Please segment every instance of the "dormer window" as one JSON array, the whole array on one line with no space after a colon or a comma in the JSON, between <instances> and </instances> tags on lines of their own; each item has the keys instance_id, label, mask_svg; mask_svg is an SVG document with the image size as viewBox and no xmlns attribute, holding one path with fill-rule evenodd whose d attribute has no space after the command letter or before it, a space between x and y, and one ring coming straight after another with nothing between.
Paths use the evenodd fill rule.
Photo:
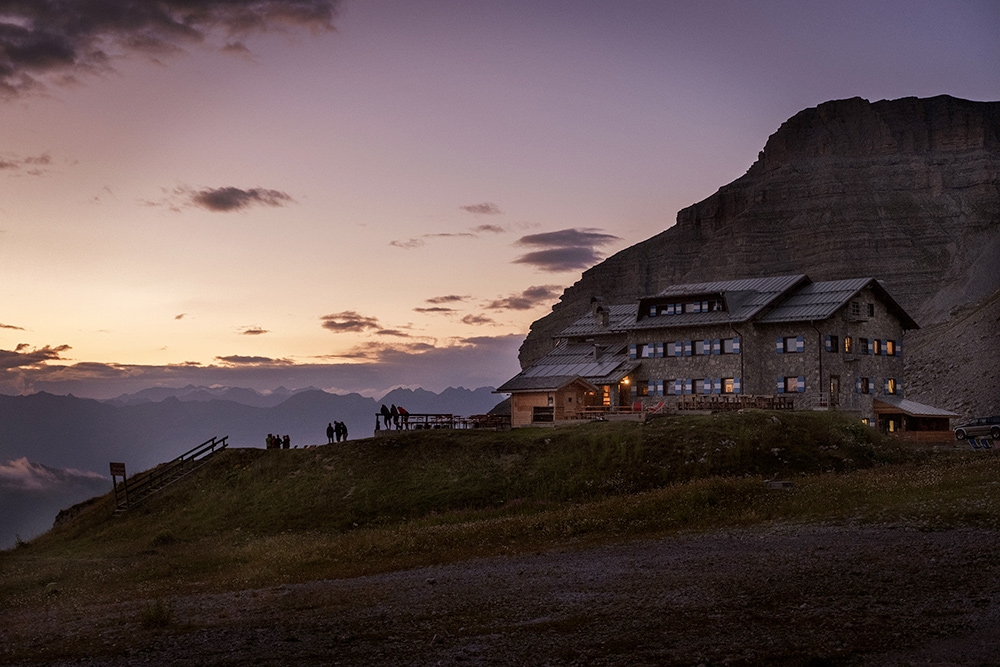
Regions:
<instances>
[{"instance_id":1,"label":"dormer window","mask_svg":"<svg viewBox=\"0 0 1000 667\"><path fill-rule=\"evenodd\" d=\"M725 310L723 300L719 298L711 299L687 300L686 301L652 304L649 307L649 316L654 317L662 315L673 315L705 313Z\"/></svg>"}]
</instances>

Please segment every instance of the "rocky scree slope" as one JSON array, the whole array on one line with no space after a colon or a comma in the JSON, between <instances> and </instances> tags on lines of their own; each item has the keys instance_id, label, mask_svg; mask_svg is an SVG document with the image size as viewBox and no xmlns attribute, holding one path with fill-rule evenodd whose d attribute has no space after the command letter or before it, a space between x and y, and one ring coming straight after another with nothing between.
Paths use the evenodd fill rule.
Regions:
<instances>
[{"instance_id":1,"label":"rocky scree slope","mask_svg":"<svg viewBox=\"0 0 1000 667\"><path fill-rule=\"evenodd\" d=\"M566 290L550 314L534 322L518 356L524 367L551 348L553 335L588 311L592 296L609 303L628 302L678 283L802 273L817 281L869 275L883 280L892 294L925 329L907 334L904 350L910 368L925 369L904 387L908 398L955 410L964 416L1000 411L1000 351L995 334L1000 325L989 318L963 319L962 314L984 307L1000 290L1000 102L974 102L943 96L926 99L908 98L872 103L860 98L832 101L797 113L775 132L746 174L704 200L680 211L674 227L620 252L584 272L580 280ZM955 364L956 356L948 344L924 344L927 335L946 342L952 326L982 346L969 349L969 365Z\"/></svg>"}]
</instances>

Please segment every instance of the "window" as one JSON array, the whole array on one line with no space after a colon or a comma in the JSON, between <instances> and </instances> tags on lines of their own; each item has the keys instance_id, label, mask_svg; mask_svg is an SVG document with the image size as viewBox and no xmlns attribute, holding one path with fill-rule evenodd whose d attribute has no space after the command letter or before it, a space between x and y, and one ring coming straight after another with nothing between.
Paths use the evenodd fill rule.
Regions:
<instances>
[{"instance_id":1,"label":"window","mask_svg":"<svg viewBox=\"0 0 1000 667\"><path fill-rule=\"evenodd\" d=\"M777 387L778 393L803 393L805 390L805 380L804 376L779 377Z\"/></svg>"},{"instance_id":2,"label":"window","mask_svg":"<svg viewBox=\"0 0 1000 667\"><path fill-rule=\"evenodd\" d=\"M863 394L867 394L871 393L870 378L864 377L858 377L856 383L856 389L857 393Z\"/></svg>"},{"instance_id":3,"label":"window","mask_svg":"<svg viewBox=\"0 0 1000 667\"><path fill-rule=\"evenodd\" d=\"M879 339L875 339L873 342L873 354L880 357L883 353L883 341Z\"/></svg>"},{"instance_id":4,"label":"window","mask_svg":"<svg viewBox=\"0 0 1000 667\"><path fill-rule=\"evenodd\" d=\"M692 379L692 393L701 395L711 393L711 382L704 379Z\"/></svg>"},{"instance_id":5,"label":"window","mask_svg":"<svg viewBox=\"0 0 1000 667\"><path fill-rule=\"evenodd\" d=\"M858 350L859 354L867 355L871 353L871 347L872 347L870 339L864 338L858 338Z\"/></svg>"},{"instance_id":6,"label":"window","mask_svg":"<svg viewBox=\"0 0 1000 667\"><path fill-rule=\"evenodd\" d=\"M825 338L825 352L836 352L839 348L839 343L837 335L827 335Z\"/></svg>"},{"instance_id":7,"label":"window","mask_svg":"<svg viewBox=\"0 0 1000 667\"><path fill-rule=\"evenodd\" d=\"M776 351L779 353L800 353L804 351L804 337L800 336L793 336L791 337L780 337L776 339Z\"/></svg>"},{"instance_id":8,"label":"window","mask_svg":"<svg viewBox=\"0 0 1000 667\"><path fill-rule=\"evenodd\" d=\"M720 354L739 354L739 349L740 339L736 337L734 338L721 339L720 344Z\"/></svg>"},{"instance_id":9,"label":"window","mask_svg":"<svg viewBox=\"0 0 1000 667\"><path fill-rule=\"evenodd\" d=\"M875 316L875 307L873 303L868 303L867 306L867 314L870 318Z\"/></svg>"},{"instance_id":10,"label":"window","mask_svg":"<svg viewBox=\"0 0 1000 667\"><path fill-rule=\"evenodd\" d=\"M710 342L706 340L694 340L692 343L692 355L699 356L709 355L711 351Z\"/></svg>"},{"instance_id":11,"label":"window","mask_svg":"<svg viewBox=\"0 0 1000 667\"><path fill-rule=\"evenodd\" d=\"M886 378L885 381L885 393L888 394L893 395L897 393L897 383L895 378Z\"/></svg>"},{"instance_id":12,"label":"window","mask_svg":"<svg viewBox=\"0 0 1000 667\"><path fill-rule=\"evenodd\" d=\"M844 353L849 354L853 353L853 338L847 335L844 339Z\"/></svg>"},{"instance_id":13,"label":"window","mask_svg":"<svg viewBox=\"0 0 1000 667\"><path fill-rule=\"evenodd\" d=\"M677 357L682 356L683 352L683 345L678 342L667 342L666 345L666 356L671 357Z\"/></svg>"},{"instance_id":14,"label":"window","mask_svg":"<svg viewBox=\"0 0 1000 667\"><path fill-rule=\"evenodd\" d=\"M896 356L896 342L893 340L885 340L885 352L886 356Z\"/></svg>"},{"instance_id":15,"label":"window","mask_svg":"<svg viewBox=\"0 0 1000 667\"><path fill-rule=\"evenodd\" d=\"M739 383L737 378L721 378L721 390L723 394L734 394L739 392Z\"/></svg>"}]
</instances>

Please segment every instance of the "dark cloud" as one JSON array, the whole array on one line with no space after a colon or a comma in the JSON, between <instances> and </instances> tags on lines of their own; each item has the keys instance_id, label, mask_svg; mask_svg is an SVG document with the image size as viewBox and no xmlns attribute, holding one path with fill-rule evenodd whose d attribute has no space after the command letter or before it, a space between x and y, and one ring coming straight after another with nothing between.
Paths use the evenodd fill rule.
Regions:
<instances>
[{"instance_id":1,"label":"dark cloud","mask_svg":"<svg viewBox=\"0 0 1000 667\"><path fill-rule=\"evenodd\" d=\"M245 327L239 331L243 335L254 336L261 335L269 333L269 330L264 329L256 326L249 327Z\"/></svg>"},{"instance_id":2,"label":"dark cloud","mask_svg":"<svg viewBox=\"0 0 1000 667\"><path fill-rule=\"evenodd\" d=\"M485 307L491 310L514 310L518 311L529 310L541 305L546 305L557 298L562 293L563 287L556 285L531 286L521 293L500 298L488 303Z\"/></svg>"},{"instance_id":3,"label":"dark cloud","mask_svg":"<svg viewBox=\"0 0 1000 667\"><path fill-rule=\"evenodd\" d=\"M63 345L54 347L46 346L42 348L26 351L29 346L20 343L14 351L6 350L0 350L0 369L9 369L36 366L48 361L63 359L60 354L72 348L67 345Z\"/></svg>"},{"instance_id":4,"label":"dark cloud","mask_svg":"<svg viewBox=\"0 0 1000 667\"><path fill-rule=\"evenodd\" d=\"M398 329L381 329L375 332L377 335L386 336L391 336L401 338L412 338L412 334L402 330Z\"/></svg>"},{"instance_id":5,"label":"dark cloud","mask_svg":"<svg viewBox=\"0 0 1000 667\"><path fill-rule=\"evenodd\" d=\"M180 313L173 318L176 320L180 320L186 317L186 313Z\"/></svg>"},{"instance_id":6,"label":"dark cloud","mask_svg":"<svg viewBox=\"0 0 1000 667\"><path fill-rule=\"evenodd\" d=\"M53 160L49 154L46 153L41 155L24 157L9 155L0 155L0 171L6 171L12 175L26 174L32 176L39 176L49 172L48 167L52 166ZM2 58L2 46L0 46L0 58Z\"/></svg>"},{"instance_id":7,"label":"dark cloud","mask_svg":"<svg viewBox=\"0 0 1000 667\"><path fill-rule=\"evenodd\" d=\"M373 330L377 331L382 329L377 319L372 317L363 316L355 311L343 311L343 312L326 315L320 318L322 322L322 326L327 329L336 333L361 332Z\"/></svg>"},{"instance_id":8,"label":"dark cloud","mask_svg":"<svg viewBox=\"0 0 1000 667\"><path fill-rule=\"evenodd\" d=\"M407 240L394 240L389 242L388 246L397 247L403 249L412 249L421 247L425 244L424 240L412 238Z\"/></svg>"},{"instance_id":9,"label":"dark cloud","mask_svg":"<svg viewBox=\"0 0 1000 667\"><path fill-rule=\"evenodd\" d=\"M461 206L460 209L472 214L481 215L495 215L502 214L502 212L496 204L489 202L486 202L477 204Z\"/></svg>"},{"instance_id":10,"label":"dark cloud","mask_svg":"<svg viewBox=\"0 0 1000 667\"><path fill-rule=\"evenodd\" d=\"M80 75L104 72L112 69L113 60L139 54L155 61L183 50L184 45L224 41L226 50L243 43L234 38L288 27L330 31L339 0L157 0L15 0L0 4L0 96L14 97L42 88L44 81L66 83L78 80Z\"/></svg>"},{"instance_id":11,"label":"dark cloud","mask_svg":"<svg viewBox=\"0 0 1000 667\"><path fill-rule=\"evenodd\" d=\"M543 249L530 252L514 260L514 263L528 264L545 271L554 272L569 271L588 268L600 261L601 256L596 249L613 243L622 239L592 228L568 229L524 236L517 241L515 245L539 247Z\"/></svg>"},{"instance_id":12,"label":"dark cloud","mask_svg":"<svg viewBox=\"0 0 1000 667\"><path fill-rule=\"evenodd\" d=\"M479 233L494 233L498 234L506 232L506 229L500 226L496 225L488 224L483 224L485 225L480 225L473 228L473 231Z\"/></svg>"},{"instance_id":13,"label":"dark cloud","mask_svg":"<svg viewBox=\"0 0 1000 667\"><path fill-rule=\"evenodd\" d=\"M4 324L0 323L0 329L6 329L23 331L24 329L22 327L11 325Z\"/></svg>"},{"instance_id":14,"label":"dark cloud","mask_svg":"<svg viewBox=\"0 0 1000 667\"><path fill-rule=\"evenodd\" d=\"M454 295L442 295L444 296L433 297L425 299L425 303L436 304L453 303L465 301L469 298L468 296Z\"/></svg>"},{"instance_id":15,"label":"dark cloud","mask_svg":"<svg viewBox=\"0 0 1000 667\"><path fill-rule=\"evenodd\" d=\"M273 366L275 365L286 366L294 363L285 359L277 359L259 356L248 356L232 355L230 356L224 356L216 357L216 361L228 366Z\"/></svg>"},{"instance_id":16,"label":"dark cloud","mask_svg":"<svg viewBox=\"0 0 1000 667\"><path fill-rule=\"evenodd\" d=\"M228 186L214 189L210 188L191 193L190 200L194 205L215 212L227 212L244 210L253 206L262 206L277 207L284 206L295 201L287 194L282 191L259 188L244 189Z\"/></svg>"},{"instance_id":17,"label":"dark cloud","mask_svg":"<svg viewBox=\"0 0 1000 667\"><path fill-rule=\"evenodd\" d=\"M416 312L428 314L447 314L456 312L455 309L447 307L439 306L435 306L431 307L415 307L413 310Z\"/></svg>"},{"instance_id":18,"label":"dark cloud","mask_svg":"<svg viewBox=\"0 0 1000 667\"><path fill-rule=\"evenodd\" d=\"M489 325L496 324L495 320L486 316L474 314L469 314L462 318L461 322L465 324L477 326L482 325Z\"/></svg>"}]
</instances>

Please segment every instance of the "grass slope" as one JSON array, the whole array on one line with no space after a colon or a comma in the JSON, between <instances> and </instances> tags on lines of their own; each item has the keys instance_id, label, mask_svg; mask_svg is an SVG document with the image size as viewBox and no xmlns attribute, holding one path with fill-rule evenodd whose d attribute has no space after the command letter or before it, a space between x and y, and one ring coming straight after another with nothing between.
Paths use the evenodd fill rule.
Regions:
<instances>
[{"instance_id":1,"label":"grass slope","mask_svg":"<svg viewBox=\"0 0 1000 667\"><path fill-rule=\"evenodd\" d=\"M237 449L224 451L194 475L122 516L113 517L111 496L100 498L70 523L0 555L0 608L31 607L58 598L85 601L122 597L149 599L184 591L232 590L320 578L342 577L476 557L669 534L674 531L743 526L777 520L799 522L903 522L927 529L967 525L998 527L1000 457L989 453L913 450L837 413L748 413L728 415L665 417L646 423L602 423L501 433L469 431L419 431L308 449L283 450ZM778 477L795 481L791 491L769 490L762 480Z\"/></svg>"}]
</instances>

